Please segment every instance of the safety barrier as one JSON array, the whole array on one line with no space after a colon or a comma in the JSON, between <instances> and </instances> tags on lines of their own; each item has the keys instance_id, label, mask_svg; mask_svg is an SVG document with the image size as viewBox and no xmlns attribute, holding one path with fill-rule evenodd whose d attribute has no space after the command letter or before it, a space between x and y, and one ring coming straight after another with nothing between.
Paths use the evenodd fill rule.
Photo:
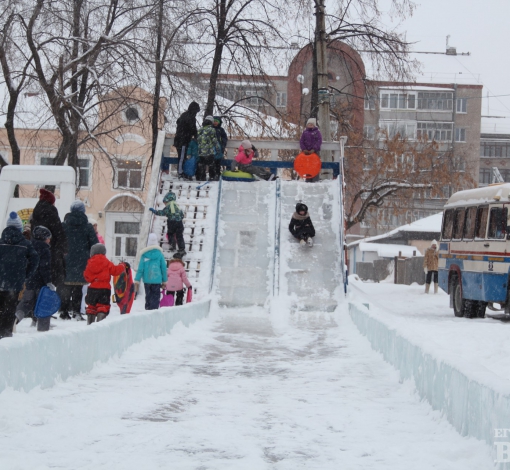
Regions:
<instances>
[{"instance_id":1,"label":"safety barrier","mask_svg":"<svg viewBox=\"0 0 510 470\"><path fill-rule=\"evenodd\" d=\"M186 326L208 316L211 301L191 303L181 307L166 308L110 318L98 323L75 330L52 331L24 337L20 335L0 341L0 392L9 387L17 390L28 391L36 387L50 387L60 380L64 380L77 374L90 371L98 361L103 362L121 354L132 345L152 337L156 338L169 333L177 323L181 322Z\"/></svg>"}]
</instances>

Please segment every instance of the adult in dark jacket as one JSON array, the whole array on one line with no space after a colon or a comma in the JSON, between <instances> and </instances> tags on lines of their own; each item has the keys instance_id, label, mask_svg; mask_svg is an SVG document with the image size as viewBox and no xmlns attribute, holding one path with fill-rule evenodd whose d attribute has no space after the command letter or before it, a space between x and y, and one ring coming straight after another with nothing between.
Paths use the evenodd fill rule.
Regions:
<instances>
[{"instance_id":1,"label":"adult in dark jacket","mask_svg":"<svg viewBox=\"0 0 510 470\"><path fill-rule=\"evenodd\" d=\"M82 298L82 292L83 286L87 283L84 278L83 274L90 256L90 251L91 247L99 242L93 226L89 222L85 212L85 206L82 201L76 200L70 205L71 212L67 214L63 226L67 239L68 250L65 257L66 273L64 284L59 289L59 294L61 298L61 312L60 317L63 319L71 319L70 312L72 312L72 317L81 320L85 319L81 317L80 310Z\"/></svg>"},{"instance_id":2,"label":"adult in dark jacket","mask_svg":"<svg viewBox=\"0 0 510 470\"><path fill-rule=\"evenodd\" d=\"M178 173L180 176L183 172L182 167L186 154L187 147L190 142L197 134L196 116L200 110L199 104L193 101L189 106L187 111L183 112L177 120L176 133L174 139L174 147L176 148L179 160ZM168 172L169 166L168 159L167 161L165 156L162 161L161 169L165 172Z\"/></svg>"},{"instance_id":3,"label":"adult in dark jacket","mask_svg":"<svg viewBox=\"0 0 510 470\"><path fill-rule=\"evenodd\" d=\"M26 317L32 317L33 322L32 326L35 326L36 320L33 313L40 290L44 286L48 286L51 290L56 290L55 286L51 283L51 253L50 249L51 237L51 233L46 227L38 226L32 232L32 244L39 257L39 263L36 271L26 282L22 298L17 307L16 316L19 322Z\"/></svg>"},{"instance_id":4,"label":"adult in dark jacket","mask_svg":"<svg viewBox=\"0 0 510 470\"><path fill-rule=\"evenodd\" d=\"M215 174L219 176L221 172L221 165L220 163L222 158L224 158L226 147L228 142L228 138L227 134L225 130L222 126L222 120L220 116L214 116L214 121L213 125L215 129L218 141L220 145L221 149L219 153L215 157L214 165L215 167Z\"/></svg>"},{"instance_id":5,"label":"adult in dark jacket","mask_svg":"<svg viewBox=\"0 0 510 470\"><path fill-rule=\"evenodd\" d=\"M0 338L12 336L12 332L14 324L16 308L19 295L22 290L27 278L30 278L38 267L39 257L37 253L30 242L26 240L22 234L23 225L21 220L15 212L11 212L7 221L7 226L3 231L0 240Z\"/></svg>"},{"instance_id":6,"label":"adult in dark jacket","mask_svg":"<svg viewBox=\"0 0 510 470\"><path fill-rule=\"evenodd\" d=\"M289 230L294 237L300 240L300 244L303 245L308 244L310 247L313 246L313 238L315 235L315 230L308 212L308 207L302 203L296 203L296 210L291 219L289 226Z\"/></svg>"},{"instance_id":7,"label":"adult in dark jacket","mask_svg":"<svg viewBox=\"0 0 510 470\"><path fill-rule=\"evenodd\" d=\"M64 257L67 250L67 242L66 235L62 226L57 209L54 205L55 201L55 196L51 192L44 189L40 189L40 198L33 211L31 223L32 227L41 226L48 228L52 234L51 245L51 275L52 281L58 288L63 285L65 277L65 270Z\"/></svg>"}]
</instances>

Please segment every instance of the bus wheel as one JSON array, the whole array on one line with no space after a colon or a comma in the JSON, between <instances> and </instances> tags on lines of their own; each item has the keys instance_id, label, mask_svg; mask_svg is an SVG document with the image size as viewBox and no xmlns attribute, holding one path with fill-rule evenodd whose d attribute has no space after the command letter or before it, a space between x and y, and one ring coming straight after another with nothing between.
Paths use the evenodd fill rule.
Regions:
<instances>
[{"instance_id":1,"label":"bus wheel","mask_svg":"<svg viewBox=\"0 0 510 470\"><path fill-rule=\"evenodd\" d=\"M452 301L455 317L463 317L465 310L465 302L462 298L462 294L461 285L456 274L452 279L452 287L451 291Z\"/></svg>"}]
</instances>

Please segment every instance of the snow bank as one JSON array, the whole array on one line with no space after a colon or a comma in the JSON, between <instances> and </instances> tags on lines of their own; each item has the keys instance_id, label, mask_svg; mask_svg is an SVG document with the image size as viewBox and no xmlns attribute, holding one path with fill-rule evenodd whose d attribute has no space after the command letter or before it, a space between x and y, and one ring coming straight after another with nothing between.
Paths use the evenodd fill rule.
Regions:
<instances>
[{"instance_id":1,"label":"snow bank","mask_svg":"<svg viewBox=\"0 0 510 470\"><path fill-rule=\"evenodd\" d=\"M36 387L49 387L59 380L64 380L74 375L90 371L96 362L100 361L104 362L115 356L119 355L132 345L151 337L157 337L168 334L179 321L188 326L198 320L207 317L210 309L210 300L179 307L143 312L112 318L79 330L53 331L29 337L15 337L11 339L3 339L0 343L0 392L10 387L16 390L28 391Z\"/></svg>"},{"instance_id":2,"label":"snow bank","mask_svg":"<svg viewBox=\"0 0 510 470\"><path fill-rule=\"evenodd\" d=\"M468 377L453 366L442 361L425 352L379 320L375 319L363 305L349 303L350 316L361 333L366 336L374 349L382 354L385 360L391 364L399 371L402 380L413 379L420 397L426 399L435 410L441 411L460 434L483 440L492 446L496 428L509 428L510 418L510 397L500 393L481 383Z\"/></svg>"}]
</instances>

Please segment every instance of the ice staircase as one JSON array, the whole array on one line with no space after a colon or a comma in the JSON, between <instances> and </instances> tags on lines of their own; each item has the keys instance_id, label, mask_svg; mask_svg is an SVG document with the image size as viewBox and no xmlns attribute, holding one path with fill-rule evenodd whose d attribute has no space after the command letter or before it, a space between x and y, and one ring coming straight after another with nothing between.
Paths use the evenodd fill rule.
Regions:
<instances>
[{"instance_id":1,"label":"ice staircase","mask_svg":"<svg viewBox=\"0 0 510 470\"><path fill-rule=\"evenodd\" d=\"M337 304L338 295L343 288L340 234L341 230L340 197L340 184L338 180L310 184L290 181L243 183L239 182L223 182L220 196L218 234L215 285L220 304L229 307L242 307L254 305L267 306L271 297L281 295L290 297L293 310L316 311L333 311ZM288 226L297 202L304 202L308 207L317 232L314 247L302 246L289 234Z\"/></svg>"},{"instance_id":2,"label":"ice staircase","mask_svg":"<svg viewBox=\"0 0 510 470\"><path fill-rule=\"evenodd\" d=\"M216 213L217 195L218 188L217 183L207 185L197 190L198 183L177 180L168 175L160 175L154 207L160 209L164 208L163 199L170 189L176 194L178 206L184 211L184 233L185 247L187 254L183 259L188 277L193 287L194 293L200 298L209 293L210 276L212 263L214 238L214 226ZM175 251L170 251L170 246L167 239L167 219L164 217L152 216L151 231L157 235L167 263L172 257Z\"/></svg>"}]
</instances>

